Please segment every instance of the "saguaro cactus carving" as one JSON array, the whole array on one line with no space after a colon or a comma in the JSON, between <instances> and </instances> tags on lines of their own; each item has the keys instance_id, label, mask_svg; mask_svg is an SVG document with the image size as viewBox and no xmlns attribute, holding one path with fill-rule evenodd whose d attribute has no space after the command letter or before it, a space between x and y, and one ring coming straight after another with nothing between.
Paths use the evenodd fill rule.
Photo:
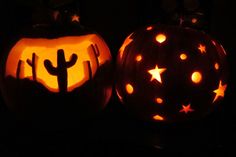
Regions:
<instances>
[{"instance_id":1,"label":"saguaro cactus carving","mask_svg":"<svg viewBox=\"0 0 236 157\"><path fill-rule=\"evenodd\" d=\"M16 74L16 78L19 79L20 79L21 72L21 68L22 68L24 62L21 60L19 60L17 65Z\"/></svg>"},{"instance_id":2,"label":"saguaro cactus carving","mask_svg":"<svg viewBox=\"0 0 236 157\"><path fill-rule=\"evenodd\" d=\"M36 70L36 64L38 57L34 52L32 55L32 60L28 59L27 58L27 62L32 68L32 76L34 81L37 81Z\"/></svg>"},{"instance_id":3,"label":"saguaro cactus carving","mask_svg":"<svg viewBox=\"0 0 236 157\"><path fill-rule=\"evenodd\" d=\"M56 75L57 77L59 89L60 92L63 93L67 92L67 82L68 84L67 75L67 69L71 67L76 63L77 59L78 58L76 54L72 54L69 61L66 61L65 59L64 50L60 49L57 52L57 67L54 67L49 59L44 61L44 65L48 72L52 75Z\"/></svg>"}]
</instances>

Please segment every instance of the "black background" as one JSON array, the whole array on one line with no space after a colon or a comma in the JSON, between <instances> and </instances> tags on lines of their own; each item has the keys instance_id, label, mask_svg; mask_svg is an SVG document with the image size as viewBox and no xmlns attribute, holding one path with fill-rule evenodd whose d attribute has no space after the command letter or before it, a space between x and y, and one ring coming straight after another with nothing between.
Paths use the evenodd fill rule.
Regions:
<instances>
[{"instance_id":1,"label":"black background","mask_svg":"<svg viewBox=\"0 0 236 157\"><path fill-rule=\"evenodd\" d=\"M82 124L78 123L69 128L60 128L54 129L50 128L36 128L25 125L15 120L13 115L8 111L3 102L0 105L0 155L4 155L23 156L27 155L38 156L44 155L49 156L61 155L72 156L73 153L76 156L134 156L138 155L147 156L165 156L173 154L185 156L202 155L225 156L235 156L236 136L236 105L234 100L235 96L235 78L234 74L236 45L235 40L236 33L235 28L235 6L232 0L198 0L199 6L197 10L204 13L202 19L205 22L199 28L205 31L221 42L227 52L230 70L230 75L227 92L225 98L220 107L217 111L208 117L196 122L180 124L154 124L141 121L130 115L120 103L114 92L112 98L104 111L94 119ZM193 14L197 11L190 12L186 11L191 6L185 7L183 2L191 2L191 0L182 1L172 0L147 0L143 1L129 0L116 0L112 1L102 0L79 0L79 5L82 24L97 31L105 40L109 46L113 57L114 64L118 50L126 36L139 27L158 22L165 23L171 23L171 18L174 13ZM0 36L4 33L17 33L24 27L31 24L31 18L33 10L40 4L39 0L32 1L28 0L9 0L0 2ZM174 2L176 2L176 9L170 9L175 7ZM0 37L0 42L5 39Z\"/></svg>"}]
</instances>

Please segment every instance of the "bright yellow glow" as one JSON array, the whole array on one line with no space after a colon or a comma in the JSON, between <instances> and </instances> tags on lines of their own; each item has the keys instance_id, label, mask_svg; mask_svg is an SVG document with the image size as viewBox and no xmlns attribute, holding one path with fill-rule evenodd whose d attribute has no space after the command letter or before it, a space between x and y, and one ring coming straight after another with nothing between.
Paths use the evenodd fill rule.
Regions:
<instances>
[{"instance_id":1,"label":"bright yellow glow","mask_svg":"<svg viewBox=\"0 0 236 157\"><path fill-rule=\"evenodd\" d=\"M89 78L88 71L88 67L85 61L89 61L91 66L92 76L94 76L98 68L96 61L96 56L92 52L91 45L96 43L100 51L100 55L98 58L99 65L103 65L106 61L111 60L111 57L109 49L103 40L98 36L94 34L76 37L76 36L67 37L63 37L55 39L34 39L24 38L18 41L15 45L11 50L7 59L5 76L11 76L16 78L16 73L19 60L23 61L23 65L21 68L20 79L28 78L33 81L32 74L32 67L26 63L27 59L31 59L34 52L38 57L36 68L36 72L37 76L36 81L44 85L49 91L55 92L59 92L58 85L57 76L53 75L50 75L44 66L44 61L47 59L51 61L53 66L57 67L57 49L63 49L65 54L65 60L68 62L72 54L77 54L78 58L75 64L71 67L67 69L68 77L68 86L67 91L71 91L85 83Z\"/></svg>"},{"instance_id":2,"label":"bright yellow glow","mask_svg":"<svg viewBox=\"0 0 236 157\"><path fill-rule=\"evenodd\" d=\"M194 24L197 23L198 19L197 21L197 18L192 18L191 22Z\"/></svg>"},{"instance_id":3,"label":"bright yellow glow","mask_svg":"<svg viewBox=\"0 0 236 157\"><path fill-rule=\"evenodd\" d=\"M145 29L149 31L153 29L153 27L151 26L150 26Z\"/></svg>"},{"instance_id":4,"label":"bright yellow glow","mask_svg":"<svg viewBox=\"0 0 236 157\"><path fill-rule=\"evenodd\" d=\"M125 40L120 49L119 48L119 53L120 59L122 59L125 48L134 40L132 39L131 38L132 34L130 34Z\"/></svg>"},{"instance_id":5,"label":"bright yellow glow","mask_svg":"<svg viewBox=\"0 0 236 157\"><path fill-rule=\"evenodd\" d=\"M187 59L187 55L184 53L183 52L180 56L181 61L182 60L186 60Z\"/></svg>"},{"instance_id":6,"label":"bright yellow glow","mask_svg":"<svg viewBox=\"0 0 236 157\"><path fill-rule=\"evenodd\" d=\"M203 54L204 53L206 53L206 46L205 45L199 44L198 50Z\"/></svg>"},{"instance_id":7,"label":"bright yellow glow","mask_svg":"<svg viewBox=\"0 0 236 157\"><path fill-rule=\"evenodd\" d=\"M200 72L196 71L194 72L193 73L191 77L192 81L197 84L201 82L202 78L202 76Z\"/></svg>"},{"instance_id":8,"label":"bright yellow glow","mask_svg":"<svg viewBox=\"0 0 236 157\"><path fill-rule=\"evenodd\" d=\"M186 105L188 106L182 105L182 109L178 112L184 112L186 115L188 112L192 112L195 111L191 108L191 104Z\"/></svg>"},{"instance_id":9,"label":"bright yellow glow","mask_svg":"<svg viewBox=\"0 0 236 157\"><path fill-rule=\"evenodd\" d=\"M136 57L136 61L139 62L142 60L142 55L137 55Z\"/></svg>"},{"instance_id":10,"label":"bright yellow glow","mask_svg":"<svg viewBox=\"0 0 236 157\"><path fill-rule=\"evenodd\" d=\"M159 115L155 115L154 117L153 115L153 119L157 121L163 121L165 119L163 117Z\"/></svg>"},{"instance_id":11,"label":"bright yellow glow","mask_svg":"<svg viewBox=\"0 0 236 157\"><path fill-rule=\"evenodd\" d=\"M148 73L152 75L151 80L152 81L155 79L156 80L160 83L162 83L161 76L161 75L165 70L166 72L166 68L158 68L158 65L156 65L154 69L148 70Z\"/></svg>"},{"instance_id":12,"label":"bright yellow glow","mask_svg":"<svg viewBox=\"0 0 236 157\"><path fill-rule=\"evenodd\" d=\"M79 22L80 21L80 17L78 15L74 14L75 15L71 16L71 21L74 22Z\"/></svg>"},{"instance_id":13,"label":"bright yellow glow","mask_svg":"<svg viewBox=\"0 0 236 157\"><path fill-rule=\"evenodd\" d=\"M215 63L214 68L217 70L219 70L219 64L217 63Z\"/></svg>"},{"instance_id":14,"label":"bright yellow glow","mask_svg":"<svg viewBox=\"0 0 236 157\"><path fill-rule=\"evenodd\" d=\"M126 90L128 94L132 94L134 91L133 86L130 84L126 84Z\"/></svg>"},{"instance_id":15,"label":"bright yellow glow","mask_svg":"<svg viewBox=\"0 0 236 157\"><path fill-rule=\"evenodd\" d=\"M214 98L213 103L220 97L224 97L224 94L227 87L227 84L222 85L222 81L220 80L219 84L218 89L217 89L212 92L216 93L215 97Z\"/></svg>"},{"instance_id":16,"label":"bright yellow glow","mask_svg":"<svg viewBox=\"0 0 236 157\"><path fill-rule=\"evenodd\" d=\"M166 36L163 34L158 34L156 37L156 41L160 43L162 43L166 40Z\"/></svg>"},{"instance_id":17,"label":"bright yellow glow","mask_svg":"<svg viewBox=\"0 0 236 157\"><path fill-rule=\"evenodd\" d=\"M161 104L163 103L163 99L158 97L159 98L154 99L156 100L156 103Z\"/></svg>"}]
</instances>

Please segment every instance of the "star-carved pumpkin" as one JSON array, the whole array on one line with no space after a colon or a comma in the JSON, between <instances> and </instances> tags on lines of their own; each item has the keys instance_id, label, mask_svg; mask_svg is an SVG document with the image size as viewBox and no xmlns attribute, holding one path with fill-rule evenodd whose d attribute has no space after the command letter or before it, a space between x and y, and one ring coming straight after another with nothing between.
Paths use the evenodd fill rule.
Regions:
<instances>
[{"instance_id":1,"label":"star-carved pumpkin","mask_svg":"<svg viewBox=\"0 0 236 157\"><path fill-rule=\"evenodd\" d=\"M53 31L50 35L48 28L44 28L40 26L20 36L15 41L9 41L7 48L3 51L7 54L1 60L2 65L1 74L1 89L3 97L7 105L16 112L23 113L43 113L41 111L62 111L67 113L74 112L80 116L80 114L86 116L96 112L105 107L111 95L112 85L111 55L108 47L103 39L99 35L94 32L86 31L78 31L74 25L71 29L67 26L70 31L65 31L58 26L57 27L59 33L55 33L58 31Z\"/></svg>"},{"instance_id":2,"label":"star-carved pumpkin","mask_svg":"<svg viewBox=\"0 0 236 157\"><path fill-rule=\"evenodd\" d=\"M228 74L226 58L226 53L222 46L215 40L205 33L188 28L172 26L156 25L152 25L138 30L129 35L121 47L117 58L116 93L120 100L129 110L140 118L151 121L160 122L174 122L185 121L202 118L214 110L217 105L224 96L227 85L227 76Z\"/></svg>"}]
</instances>

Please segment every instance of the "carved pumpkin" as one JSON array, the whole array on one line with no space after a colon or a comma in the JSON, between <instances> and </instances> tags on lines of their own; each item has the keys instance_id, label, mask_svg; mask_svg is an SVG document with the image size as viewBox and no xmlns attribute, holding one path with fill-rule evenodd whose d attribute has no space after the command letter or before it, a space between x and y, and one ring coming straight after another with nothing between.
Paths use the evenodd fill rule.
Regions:
<instances>
[{"instance_id":1,"label":"carved pumpkin","mask_svg":"<svg viewBox=\"0 0 236 157\"><path fill-rule=\"evenodd\" d=\"M82 117L91 115L105 107L111 95L112 88L111 57L109 49L105 42L99 35L94 32L88 31L77 25L68 25L64 26L38 26L27 32L18 36L14 39L6 42L5 54L1 61L2 65L1 74L1 91L7 105L14 111L25 114L33 114L37 113L41 114L45 112L61 114L62 113L73 113L77 116Z\"/></svg>"},{"instance_id":2,"label":"carved pumpkin","mask_svg":"<svg viewBox=\"0 0 236 157\"><path fill-rule=\"evenodd\" d=\"M173 26L153 25L137 30L128 36L121 48L117 57L116 88L117 95L123 104L133 113L139 117L149 121L164 122L170 122L185 121L202 118L213 110L224 96L227 85L226 81L227 75L226 53L221 45L215 40L206 34L189 28L182 28Z\"/></svg>"}]
</instances>

